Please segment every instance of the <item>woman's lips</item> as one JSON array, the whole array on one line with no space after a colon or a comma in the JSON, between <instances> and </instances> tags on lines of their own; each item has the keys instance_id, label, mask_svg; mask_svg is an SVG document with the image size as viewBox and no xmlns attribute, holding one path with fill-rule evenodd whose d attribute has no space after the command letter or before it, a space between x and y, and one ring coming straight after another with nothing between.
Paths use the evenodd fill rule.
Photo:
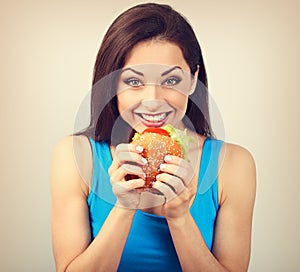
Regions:
<instances>
[{"instance_id":1,"label":"woman's lips","mask_svg":"<svg viewBox=\"0 0 300 272\"><path fill-rule=\"evenodd\" d=\"M150 127L159 127L163 126L166 122L167 118L170 113L171 112L166 112L164 113L154 114L138 113L138 117L139 116L141 121L145 126Z\"/></svg>"},{"instance_id":2,"label":"woman's lips","mask_svg":"<svg viewBox=\"0 0 300 272\"><path fill-rule=\"evenodd\" d=\"M152 122L160 122L166 118L167 114L168 113L152 114L147 114L141 113L140 115L144 120Z\"/></svg>"}]
</instances>

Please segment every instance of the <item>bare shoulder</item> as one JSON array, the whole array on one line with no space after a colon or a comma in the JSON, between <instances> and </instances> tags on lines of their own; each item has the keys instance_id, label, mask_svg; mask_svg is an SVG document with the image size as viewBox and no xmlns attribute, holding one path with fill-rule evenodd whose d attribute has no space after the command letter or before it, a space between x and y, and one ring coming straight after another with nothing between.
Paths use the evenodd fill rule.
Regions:
<instances>
[{"instance_id":1,"label":"bare shoulder","mask_svg":"<svg viewBox=\"0 0 300 272\"><path fill-rule=\"evenodd\" d=\"M254 199L256 188L256 168L255 161L253 156L249 150L239 145L224 142L221 151L219 161L219 186L220 190L219 199L220 204L230 197L235 197L235 195L243 196L247 195L249 197Z\"/></svg>"},{"instance_id":2,"label":"bare shoulder","mask_svg":"<svg viewBox=\"0 0 300 272\"><path fill-rule=\"evenodd\" d=\"M57 152L59 153L69 151L67 152L73 151L74 145L77 145L82 148L89 146L89 141L87 137L83 135L79 135L77 136L69 135L71 136L66 136L59 140L56 145L54 149L54 156Z\"/></svg>"},{"instance_id":3,"label":"bare shoulder","mask_svg":"<svg viewBox=\"0 0 300 272\"><path fill-rule=\"evenodd\" d=\"M86 136L66 136L59 141L55 146L52 158L51 177L51 181L52 185L61 186L70 186L74 188L76 186L80 188L85 194L88 194L88 189L91 182L92 168L92 153L90 143Z\"/></svg>"},{"instance_id":4,"label":"bare shoulder","mask_svg":"<svg viewBox=\"0 0 300 272\"><path fill-rule=\"evenodd\" d=\"M244 166L248 165L250 167L254 167L255 169L255 162L253 156L249 150L241 146L236 144L228 143L224 142L221 153L222 151L224 154L224 164L226 161L227 165L227 166L236 167L237 165L241 166L245 165Z\"/></svg>"},{"instance_id":5,"label":"bare shoulder","mask_svg":"<svg viewBox=\"0 0 300 272\"><path fill-rule=\"evenodd\" d=\"M67 136L61 139L56 145L54 149L53 156L53 160L57 160L63 157L64 157L65 160L67 158L73 160L78 164L78 160L84 158L84 160L88 159L89 158L87 157L92 158L92 152L90 143L87 137L83 135L78 135L80 136Z\"/></svg>"}]
</instances>

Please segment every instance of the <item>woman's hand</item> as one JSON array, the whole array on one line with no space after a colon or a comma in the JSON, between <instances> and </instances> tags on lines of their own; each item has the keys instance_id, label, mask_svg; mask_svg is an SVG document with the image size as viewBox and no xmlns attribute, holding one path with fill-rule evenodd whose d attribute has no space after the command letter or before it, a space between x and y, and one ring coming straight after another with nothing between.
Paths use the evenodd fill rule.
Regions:
<instances>
[{"instance_id":1,"label":"woman's hand","mask_svg":"<svg viewBox=\"0 0 300 272\"><path fill-rule=\"evenodd\" d=\"M191 163L181 158L174 156L167 155L165 158L165 163L160 166L162 173L156 176L157 181L154 183L153 187L163 193L165 197L165 202L162 208L162 213L166 218L168 220L172 220L181 218L189 213L190 204L192 199L196 194L197 184L194 179L195 173Z\"/></svg>"},{"instance_id":2,"label":"woman's hand","mask_svg":"<svg viewBox=\"0 0 300 272\"><path fill-rule=\"evenodd\" d=\"M137 146L132 144L119 144L115 149L113 162L108 171L113 191L117 199L116 205L126 208L132 209L136 209L139 207L141 190L138 189L143 186L145 183L144 179L145 175L142 170L142 166L147 163L146 159L139 154L144 150L141 146ZM124 178L128 175L133 175L134 179L127 180Z\"/></svg>"}]
</instances>

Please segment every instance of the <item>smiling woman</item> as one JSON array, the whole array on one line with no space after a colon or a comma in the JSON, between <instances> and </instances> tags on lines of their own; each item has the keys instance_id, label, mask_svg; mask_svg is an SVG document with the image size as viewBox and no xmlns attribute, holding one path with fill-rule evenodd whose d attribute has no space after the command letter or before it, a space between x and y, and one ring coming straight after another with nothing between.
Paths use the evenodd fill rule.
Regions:
<instances>
[{"instance_id":1,"label":"smiling woman","mask_svg":"<svg viewBox=\"0 0 300 272\"><path fill-rule=\"evenodd\" d=\"M84 134L98 141L105 141L111 144L113 127L119 117L119 111L117 104L116 92L119 75L127 67L142 64L154 64L165 65L169 68L175 64L182 68L185 74L189 76L194 75L199 68L199 71L195 78L197 92L195 92L189 97L187 109L184 120L185 125L200 134L207 136L214 136L210 123L210 119L208 107L208 100L206 72L200 47L193 30L184 17L166 5L150 4L143 4L129 9L117 18L108 30L103 40L98 53L94 69L94 73L91 103L91 121L89 127L85 129ZM121 124L124 138L115 139L114 145L128 140L132 128L123 123ZM141 84L142 81L133 80L138 76L134 72L134 78L128 78L132 84ZM148 47L150 44L152 48L152 52L145 52L138 47ZM169 42L167 46L157 46L165 42ZM134 51L134 59L130 58ZM168 49L172 49L171 53Z\"/></svg>"},{"instance_id":2,"label":"smiling woman","mask_svg":"<svg viewBox=\"0 0 300 272\"><path fill-rule=\"evenodd\" d=\"M190 68L184 58L181 49L175 44L166 41L152 40L151 41L141 42L134 46L126 60L124 67L119 78L117 90L117 101L118 109L123 119L133 128L137 131L141 132L148 127L160 127L168 123L181 128L185 127L181 123L187 109L189 95L193 93L198 76L199 68L196 70L194 75L191 75Z\"/></svg>"},{"instance_id":3,"label":"smiling woman","mask_svg":"<svg viewBox=\"0 0 300 272\"><path fill-rule=\"evenodd\" d=\"M210 124L206 72L199 44L191 27L184 17L167 5L151 4L141 4L126 11L115 20L106 33L96 59L91 100L91 122L87 129L64 139L58 144L54 152L51 177L53 245L57 271L237 271L247 271L250 256L251 226L255 192L255 165L252 157L246 149L215 139ZM148 146L152 156L145 156L143 144L129 143L132 130L138 135L144 131L151 135ZM171 147L157 140L163 136L170 142L177 141L182 150L175 154L162 153ZM151 184L152 191L144 190L147 175L145 169L151 169L154 179Z\"/></svg>"}]
</instances>

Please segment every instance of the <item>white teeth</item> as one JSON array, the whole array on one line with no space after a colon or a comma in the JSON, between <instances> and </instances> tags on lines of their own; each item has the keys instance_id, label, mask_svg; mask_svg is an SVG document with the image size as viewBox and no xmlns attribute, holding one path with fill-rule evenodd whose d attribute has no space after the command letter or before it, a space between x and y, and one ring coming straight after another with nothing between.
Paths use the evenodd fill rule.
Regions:
<instances>
[{"instance_id":1,"label":"white teeth","mask_svg":"<svg viewBox=\"0 0 300 272\"><path fill-rule=\"evenodd\" d=\"M155 115L141 114L142 118L146 120L146 121L155 122L159 122L165 119L167 114L166 113L162 113L162 114Z\"/></svg>"}]
</instances>

